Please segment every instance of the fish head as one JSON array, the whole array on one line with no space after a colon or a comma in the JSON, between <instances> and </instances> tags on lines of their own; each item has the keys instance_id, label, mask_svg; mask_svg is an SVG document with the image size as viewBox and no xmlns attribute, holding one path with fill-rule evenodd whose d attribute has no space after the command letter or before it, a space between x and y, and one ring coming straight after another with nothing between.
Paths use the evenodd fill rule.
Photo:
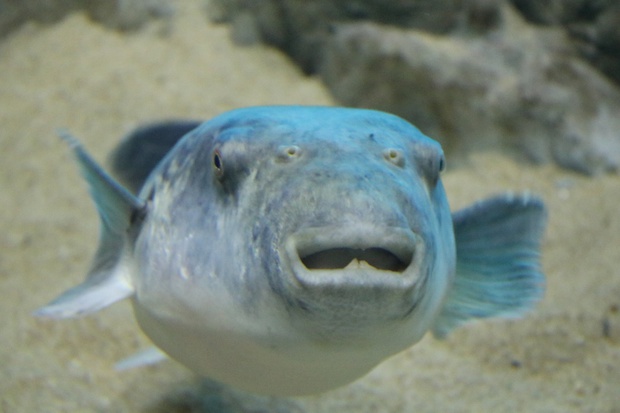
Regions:
<instances>
[{"instance_id":1,"label":"fish head","mask_svg":"<svg viewBox=\"0 0 620 413\"><path fill-rule=\"evenodd\" d=\"M260 206L258 215L266 218L254 222L255 234L262 234L261 257L272 257L262 262L273 290L277 291L298 324L327 340L361 343L376 339L378 333L389 330L408 346L423 334L438 308L452 276L455 258L451 217L440 177L445 161L441 147L407 123L395 117L378 112L344 109L338 112L308 113L308 118L291 124L278 135L266 130L265 136L275 136L269 150L274 155L262 157L261 173L251 185L255 190L253 205ZM293 133L300 130L299 124L307 126L303 133Z\"/></svg>"},{"instance_id":2,"label":"fish head","mask_svg":"<svg viewBox=\"0 0 620 413\"><path fill-rule=\"evenodd\" d=\"M219 326L220 330L244 330L273 346L303 340L324 347L365 349L377 353L376 360L402 350L417 341L429 328L442 303L454 273L455 253L451 216L440 177L445 161L440 145L398 117L370 110L305 107L272 107L235 110L211 120L184 137L148 180L140 195L149 202L149 216L134 244L141 274L136 283L136 299L141 305L165 318L182 317L185 324Z\"/></svg>"}]
</instances>

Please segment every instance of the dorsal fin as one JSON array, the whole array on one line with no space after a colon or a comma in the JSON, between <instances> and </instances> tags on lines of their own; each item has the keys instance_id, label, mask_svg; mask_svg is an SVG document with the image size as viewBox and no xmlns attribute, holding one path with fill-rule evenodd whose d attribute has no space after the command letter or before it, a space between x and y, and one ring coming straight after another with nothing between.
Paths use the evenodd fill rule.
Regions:
<instances>
[{"instance_id":1,"label":"dorsal fin","mask_svg":"<svg viewBox=\"0 0 620 413\"><path fill-rule=\"evenodd\" d=\"M133 195L113 179L97 164L76 139L66 132L60 132L61 138L69 144L79 164L83 176L88 184L91 195L96 205L101 220L99 245L87 276L83 283L66 291L46 306L36 311L35 315L44 317L63 318L78 316L94 312L133 294L133 289L126 266L123 262L123 253L126 234L129 228L132 214L145 212L145 203Z\"/></svg>"},{"instance_id":2,"label":"dorsal fin","mask_svg":"<svg viewBox=\"0 0 620 413\"><path fill-rule=\"evenodd\" d=\"M166 155L184 135L199 126L202 122L189 120L185 121L178 120L149 124L138 128L124 138L111 154L109 160L114 175L134 193L138 193L150 174Z\"/></svg>"}]
</instances>

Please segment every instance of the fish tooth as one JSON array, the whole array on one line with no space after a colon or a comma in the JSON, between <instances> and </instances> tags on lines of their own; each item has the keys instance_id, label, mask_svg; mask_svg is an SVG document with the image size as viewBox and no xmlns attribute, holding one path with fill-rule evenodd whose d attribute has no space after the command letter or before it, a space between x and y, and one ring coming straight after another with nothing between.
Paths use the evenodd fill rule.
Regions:
<instances>
[{"instance_id":1,"label":"fish tooth","mask_svg":"<svg viewBox=\"0 0 620 413\"><path fill-rule=\"evenodd\" d=\"M360 268L360 262L357 258L353 258L350 262L345 268L344 266L344 270L354 270Z\"/></svg>"}]
</instances>

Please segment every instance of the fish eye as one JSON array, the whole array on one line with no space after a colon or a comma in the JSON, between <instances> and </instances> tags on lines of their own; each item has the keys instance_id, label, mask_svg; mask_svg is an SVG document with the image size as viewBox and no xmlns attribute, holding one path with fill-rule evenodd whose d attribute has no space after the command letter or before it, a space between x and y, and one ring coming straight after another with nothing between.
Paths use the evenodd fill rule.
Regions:
<instances>
[{"instance_id":1,"label":"fish eye","mask_svg":"<svg viewBox=\"0 0 620 413\"><path fill-rule=\"evenodd\" d=\"M300 148L298 146L294 145L289 145L291 146L286 146L281 148L281 151L288 157L294 157L299 156L300 152Z\"/></svg>"},{"instance_id":2,"label":"fish eye","mask_svg":"<svg viewBox=\"0 0 620 413\"><path fill-rule=\"evenodd\" d=\"M215 174L218 178L222 178L224 173L222 158L220 151L216 149L213 154L213 166L215 173Z\"/></svg>"},{"instance_id":3,"label":"fish eye","mask_svg":"<svg viewBox=\"0 0 620 413\"><path fill-rule=\"evenodd\" d=\"M300 147L296 145L283 145L278 148L277 156L277 160L287 162L300 157L302 152Z\"/></svg>"},{"instance_id":4,"label":"fish eye","mask_svg":"<svg viewBox=\"0 0 620 413\"><path fill-rule=\"evenodd\" d=\"M388 148L383 151L383 153L384 159L389 162L397 166L402 167L404 166L405 160L404 154L403 154L401 150L393 148Z\"/></svg>"}]
</instances>

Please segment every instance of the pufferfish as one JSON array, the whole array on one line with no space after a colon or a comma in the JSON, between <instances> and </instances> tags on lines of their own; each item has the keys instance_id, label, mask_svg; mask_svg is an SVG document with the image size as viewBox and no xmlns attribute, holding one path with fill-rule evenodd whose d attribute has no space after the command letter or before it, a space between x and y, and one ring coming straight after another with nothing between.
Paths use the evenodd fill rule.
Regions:
<instances>
[{"instance_id":1,"label":"pufferfish","mask_svg":"<svg viewBox=\"0 0 620 413\"><path fill-rule=\"evenodd\" d=\"M129 136L112 155L116 180L94 161L76 139L65 136L78 161L101 218L100 244L85 280L36 312L39 317L64 318L89 314L129 297L139 325L162 353L202 375L249 392L274 395L298 395L322 392L350 383L370 371L383 360L412 346L430 331L439 338L468 321L493 317L520 317L541 299L545 285L540 263L540 246L547 216L542 200L531 195L501 194L451 214L440 176L446 164L441 145L398 116L371 110L325 107L276 106L236 109L204 122L167 122L144 127ZM153 360L144 355L137 358L137 364Z\"/></svg>"}]
</instances>

